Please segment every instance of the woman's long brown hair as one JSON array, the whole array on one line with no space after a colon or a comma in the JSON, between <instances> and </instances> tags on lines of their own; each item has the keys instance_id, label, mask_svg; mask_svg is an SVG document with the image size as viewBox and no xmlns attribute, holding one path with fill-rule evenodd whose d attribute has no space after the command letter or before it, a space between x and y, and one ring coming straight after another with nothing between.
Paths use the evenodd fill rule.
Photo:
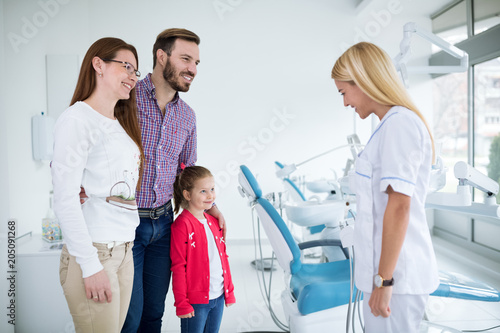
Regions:
<instances>
[{"instance_id":1,"label":"woman's long brown hair","mask_svg":"<svg viewBox=\"0 0 500 333\"><path fill-rule=\"evenodd\" d=\"M120 39L111 37L106 37L98 40L91 45L84 58L82 64L75 91L70 104L71 105L79 101L83 101L88 98L96 88L96 72L92 64L92 58L97 57L104 59L114 59L118 51L123 50L127 50L132 52L138 64L138 57L137 52L134 46L127 43ZM142 147L141 138L141 132L137 117L137 109L135 87L130 91L130 98L126 100L120 100L115 104L114 114L117 119L126 132L139 148L141 157L141 166L145 160L144 152ZM142 178L142 166L140 172L139 180L137 184L137 189L139 189Z\"/></svg>"}]
</instances>

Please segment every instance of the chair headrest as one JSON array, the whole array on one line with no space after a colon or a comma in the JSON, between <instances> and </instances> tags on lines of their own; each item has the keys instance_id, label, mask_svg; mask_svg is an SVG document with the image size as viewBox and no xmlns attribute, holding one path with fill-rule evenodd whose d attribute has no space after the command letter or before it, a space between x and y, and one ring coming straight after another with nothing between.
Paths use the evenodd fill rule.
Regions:
<instances>
[{"instance_id":1,"label":"chair headrest","mask_svg":"<svg viewBox=\"0 0 500 333\"><path fill-rule=\"evenodd\" d=\"M253 200L260 198L262 196L262 192L260 187L257 181L254 176L249 169L244 165L240 165L240 172L238 175L238 179L241 189L246 196Z\"/></svg>"},{"instance_id":2,"label":"chair headrest","mask_svg":"<svg viewBox=\"0 0 500 333\"><path fill-rule=\"evenodd\" d=\"M290 178L286 178L282 180L289 184L293 189L300 197L303 201L306 201L306 199L303 193L298 187L295 183L295 182L289 179Z\"/></svg>"}]
</instances>

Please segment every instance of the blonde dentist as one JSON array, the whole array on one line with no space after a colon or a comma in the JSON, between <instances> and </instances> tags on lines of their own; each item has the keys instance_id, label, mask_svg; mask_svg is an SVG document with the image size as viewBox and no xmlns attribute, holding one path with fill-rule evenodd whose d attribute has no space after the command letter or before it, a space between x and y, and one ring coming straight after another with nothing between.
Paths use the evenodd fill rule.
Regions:
<instances>
[{"instance_id":1,"label":"blonde dentist","mask_svg":"<svg viewBox=\"0 0 500 333\"><path fill-rule=\"evenodd\" d=\"M339 91L343 96L345 105L353 107L362 120L374 113L381 121L356 161L354 183L357 200L357 214L354 238L356 287L364 292L364 308L365 332L418 332L428 297L439 285L437 266L426 219L424 205L433 157L433 140L426 121L413 103L398 77L390 57L381 49L373 44L362 42L351 47L336 62L332 70L332 76Z\"/></svg>"}]
</instances>

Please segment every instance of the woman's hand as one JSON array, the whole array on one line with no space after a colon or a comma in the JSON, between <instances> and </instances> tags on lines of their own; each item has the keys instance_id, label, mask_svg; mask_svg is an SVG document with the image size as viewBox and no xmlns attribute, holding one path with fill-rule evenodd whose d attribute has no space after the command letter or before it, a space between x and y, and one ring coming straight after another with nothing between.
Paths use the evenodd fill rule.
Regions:
<instances>
[{"instance_id":1,"label":"woman's hand","mask_svg":"<svg viewBox=\"0 0 500 333\"><path fill-rule=\"evenodd\" d=\"M179 318L190 318L194 317L194 311L191 311L193 312L183 315L178 315Z\"/></svg>"},{"instance_id":2,"label":"woman's hand","mask_svg":"<svg viewBox=\"0 0 500 333\"><path fill-rule=\"evenodd\" d=\"M105 303L106 301L111 304L112 298L112 294L109 279L105 271L102 270L88 277L84 278L84 282L86 294L87 299L92 299L96 302Z\"/></svg>"},{"instance_id":3,"label":"woman's hand","mask_svg":"<svg viewBox=\"0 0 500 333\"><path fill-rule=\"evenodd\" d=\"M88 198L88 196L87 196L84 188L82 187L81 186L81 190L79 194L80 199L80 203L83 204Z\"/></svg>"},{"instance_id":4,"label":"woman's hand","mask_svg":"<svg viewBox=\"0 0 500 333\"><path fill-rule=\"evenodd\" d=\"M392 287L382 287L380 288L375 288L372 293L369 301L369 305L371 309L371 313L376 317L380 315L385 318L389 317L391 313L391 309L390 309L389 305L392 295Z\"/></svg>"}]
</instances>

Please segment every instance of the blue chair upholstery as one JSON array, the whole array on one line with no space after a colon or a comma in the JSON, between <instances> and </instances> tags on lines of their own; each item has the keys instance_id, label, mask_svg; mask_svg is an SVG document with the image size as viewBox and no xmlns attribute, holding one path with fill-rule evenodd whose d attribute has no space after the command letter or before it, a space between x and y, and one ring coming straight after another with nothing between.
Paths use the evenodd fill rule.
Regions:
<instances>
[{"instance_id":1,"label":"blue chair upholstery","mask_svg":"<svg viewBox=\"0 0 500 333\"><path fill-rule=\"evenodd\" d=\"M239 178L240 183L246 181L248 184L248 186L244 186L245 189L250 189L252 193L247 193L249 196L254 198L255 199L259 199L262 195L262 191L257 181L254 176L248 168L244 165L243 164L240 168L240 169L244 177L243 178Z\"/></svg>"},{"instance_id":2,"label":"blue chair upholstery","mask_svg":"<svg viewBox=\"0 0 500 333\"><path fill-rule=\"evenodd\" d=\"M305 195L303 193L298 187L293 180L292 180L287 177L283 178L283 180L284 183L290 186L291 190L295 192L296 196L297 196L303 200L301 201L306 201ZM275 164L278 168L283 169L284 167L285 166L281 163L277 161L275 161Z\"/></svg>"},{"instance_id":3,"label":"blue chair upholstery","mask_svg":"<svg viewBox=\"0 0 500 333\"><path fill-rule=\"evenodd\" d=\"M300 249L282 218L269 201L261 197L262 192L255 178L248 168L244 165L240 167L241 173L244 177L240 177L240 183L244 188L244 192L253 199L257 213L275 252L281 267L291 276L290 285L291 296L296 300L298 310L302 315L306 315L345 304L349 303L350 286L349 260L344 260L326 263L310 264L302 263ZM286 249L278 248L283 243Z\"/></svg>"},{"instance_id":4,"label":"blue chair upholstery","mask_svg":"<svg viewBox=\"0 0 500 333\"><path fill-rule=\"evenodd\" d=\"M275 161L275 163L281 170L284 166L281 162Z\"/></svg>"},{"instance_id":5,"label":"blue chair upholstery","mask_svg":"<svg viewBox=\"0 0 500 333\"><path fill-rule=\"evenodd\" d=\"M303 193L298 187L295 183L295 182L289 179L290 178L286 178L282 180L284 181L284 182L289 184L297 193L302 199L304 201L306 201L306 199Z\"/></svg>"},{"instance_id":6,"label":"blue chair upholstery","mask_svg":"<svg viewBox=\"0 0 500 333\"><path fill-rule=\"evenodd\" d=\"M302 269L292 276L290 284L294 295L298 301L298 309L301 314L305 315L349 303L350 289L350 285L349 260L319 264L303 264Z\"/></svg>"},{"instance_id":7,"label":"blue chair upholstery","mask_svg":"<svg viewBox=\"0 0 500 333\"><path fill-rule=\"evenodd\" d=\"M494 302L500 302L500 292L497 290L481 282L458 273L452 273L440 271L440 284L437 290L430 295L433 296L446 297L470 300Z\"/></svg>"}]
</instances>

